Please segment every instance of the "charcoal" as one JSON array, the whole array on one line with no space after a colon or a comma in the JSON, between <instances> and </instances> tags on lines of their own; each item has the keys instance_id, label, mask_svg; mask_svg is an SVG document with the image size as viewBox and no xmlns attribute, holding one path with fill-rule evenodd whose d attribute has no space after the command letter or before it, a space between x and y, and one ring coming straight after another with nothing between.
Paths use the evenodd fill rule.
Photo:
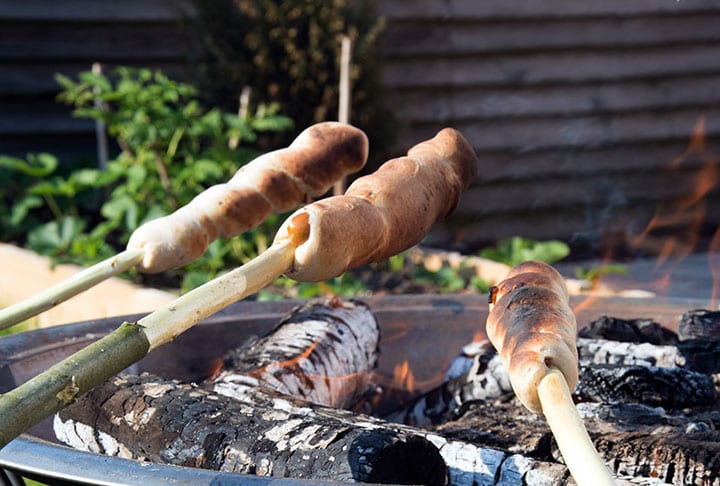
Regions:
<instances>
[{"instance_id":1,"label":"charcoal","mask_svg":"<svg viewBox=\"0 0 720 486\"><path fill-rule=\"evenodd\" d=\"M619 401L641 403L652 406L661 406L675 408L712 404L715 400L715 389L712 378L707 375L680 368L662 368L650 366L624 365L615 366L609 365L581 366L579 383L574 392L574 397L580 401L612 402Z\"/></svg>"},{"instance_id":2,"label":"charcoal","mask_svg":"<svg viewBox=\"0 0 720 486\"><path fill-rule=\"evenodd\" d=\"M589 327L584 328L580 330L578 336L584 338L596 338L623 342L646 343L658 345L674 345L678 339L676 334L668 329L650 319L643 319L641 318L629 320L605 316L603 316L597 320L592 322Z\"/></svg>"}]
</instances>

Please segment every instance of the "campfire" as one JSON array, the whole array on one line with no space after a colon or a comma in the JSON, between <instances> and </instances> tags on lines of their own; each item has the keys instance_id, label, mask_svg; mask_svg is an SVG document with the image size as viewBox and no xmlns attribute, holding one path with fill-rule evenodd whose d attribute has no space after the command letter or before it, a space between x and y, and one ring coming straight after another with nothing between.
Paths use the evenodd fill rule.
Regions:
<instances>
[{"instance_id":1,"label":"campfire","mask_svg":"<svg viewBox=\"0 0 720 486\"><path fill-rule=\"evenodd\" d=\"M173 341L199 321L239 298L225 289L238 287L240 298L259 289L277 275L285 274L302 281L320 281L367 263L380 261L418 242L435 220L449 213L476 171L474 157L458 132L447 129L372 174L353 183L345 196L309 204L287 219L271 248L257 259L140 320L125 323L105 337L1 397L0 417L11 417L27 405L32 408L17 429L6 427L4 442L53 411L51 439L98 455L263 477L391 484L609 484L614 480L631 484L720 484L716 455L720 358L717 348L720 314L711 310L714 303L588 296L570 298L565 281L552 267L535 261L519 264L485 296L420 297L416 302L373 297L364 301L329 299L299 303L261 333L221 333L223 341L203 346L198 331L180 337L173 362L189 361L176 369L160 362L156 352L140 360L150 351L177 346ZM701 173L698 195L681 202L679 218L657 215L632 245L640 249L659 231L680 223L700 232L703 197L715 183L714 166ZM122 265L152 268L152 254L167 267L195 257L157 246L152 231L128 251ZM668 239L658 248L659 262L683 254L695 242ZM27 390L44 394L59 405L29 403ZM407 176L425 190L419 198L414 191L399 189ZM201 231L217 237L216 222L214 212ZM696 138L685 156L702 155L702 138ZM115 368L95 371L91 365L106 357ZM32 431L48 439L50 423L46 420ZM424 216L407 225L407 207ZM8 359L9 377L23 359ZM454 166L449 176L442 163L449 160ZM12 377L7 388L22 380Z\"/></svg>"},{"instance_id":2,"label":"campfire","mask_svg":"<svg viewBox=\"0 0 720 486\"><path fill-rule=\"evenodd\" d=\"M364 319L375 319L380 327L379 357L372 333L361 345L372 369L355 375L346 369L323 378L309 371L304 380L341 385L351 381L360 394L349 411L317 406L273 392L248 393L237 407L250 400L261 400L263 415L303 413L327 427L376 426L379 444L394 461L402 461L389 451L415 450L425 454L427 464L446 471L454 484L494 484L559 484L569 478L544 419L523 408L514 397L497 356L477 328L487 317L487 297L474 295L370 297L357 311ZM626 477L634 477L635 484L690 483L712 467L714 405L665 402L662 393L627 395L651 377L627 372L644 367L712 377L710 370L694 374L688 367L682 343L708 341L697 336L697 324L705 313L687 313L677 334L681 316L702 302L675 299L624 299L597 297L577 314L581 330L578 346L582 366L576 404L600 453ZM257 336L272 335L274 326L282 321L298 324L296 319L282 319L300 302L275 303L242 302L147 356L130 375L108 383L84 400L99 400L96 393L115 394L115 405L137 392L154 396L172 391L177 396L208 396L214 393L204 385L228 382L234 387L257 384L257 373L234 373L245 378L228 380L228 367L238 367L243 353L257 353L250 344L264 344ZM17 344L17 355L9 358L6 370L20 382L57 358L58 353L67 354L96 338L87 331L104 332L118 326L118 319L78 325L51 341L52 329L35 332L45 334L44 345L34 351ZM631 386L597 390L584 387L588 370L606 370L611 363L623 372ZM290 353L303 359L320 352L332 339L319 340L315 329ZM94 417L91 423L98 433L73 425L65 411L60 417L80 437L100 448L101 427L111 425ZM282 462L269 472L270 457L252 473L308 478L301 468L293 472ZM50 420L30 431L35 435L56 441ZM132 439L116 440L139 448L144 428L136 432L120 422ZM172 414L125 414L136 419L187 416L187 412L176 408ZM275 360L293 375L298 371L299 363L282 356ZM214 421L218 438L227 427L223 420ZM260 369L281 376L275 367L264 362ZM179 474L184 471L168 465L165 474ZM326 303L319 308L328 313L339 308ZM329 457L323 449L303 455ZM319 466L319 462L300 461L304 468ZM343 477L326 470L326 478L337 480ZM92 407L93 413L110 413L110 409ZM671 479L666 468L674 462L676 468ZM116 448L119 458L133 452ZM589 298L572 298L576 307ZM680 400L678 387L670 400ZM668 384L668 376L658 375L657 379ZM150 458L150 450L135 455ZM624 321L606 314L627 316ZM415 435L423 440L406 442ZM429 440L436 450L426 448ZM177 420L173 429L182 430ZM323 441L312 442L317 448Z\"/></svg>"}]
</instances>

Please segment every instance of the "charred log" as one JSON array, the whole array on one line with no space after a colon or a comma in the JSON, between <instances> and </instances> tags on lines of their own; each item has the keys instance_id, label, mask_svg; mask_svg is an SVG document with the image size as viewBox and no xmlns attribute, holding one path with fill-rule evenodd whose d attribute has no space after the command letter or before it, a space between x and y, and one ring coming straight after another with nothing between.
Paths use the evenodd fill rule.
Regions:
<instances>
[{"instance_id":1,"label":"charred log","mask_svg":"<svg viewBox=\"0 0 720 486\"><path fill-rule=\"evenodd\" d=\"M653 407L637 403L624 403L620 402L598 403L584 402L577 405L578 410L586 422L592 425L595 430L606 432L689 433L704 432L720 429L720 411L701 407L685 409L679 412L671 412L661 407Z\"/></svg>"},{"instance_id":2,"label":"charred log","mask_svg":"<svg viewBox=\"0 0 720 486\"><path fill-rule=\"evenodd\" d=\"M317 299L297 308L277 324L271 333L255 342L231 353L224 359L223 370L214 381L216 390L223 388L223 384L234 383L266 387L279 392L314 403L340 408L350 408L368 388L370 373L376 366L378 358L379 328L376 320L367 305L358 301L342 301L338 299Z\"/></svg>"},{"instance_id":3,"label":"charred log","mask_svg":"<svg viewBox=\"0 0 720 486\"><path fill-rule=\"evenodd\" d=\"M681 317L678 330L679 340L700 339L708 341L720 341L720 311L713 311L701 309L686 311Z\"/></svg>"},{"instance_id":4,"label":"charred log","mask_svg":"<svg viewBox=\"0 0 720 486\"><path fill-rule=\"evenodd\" d=\"M633 319L629 320L606 316L602 316L601 318L591 323L590 326L580 330L578 336L582 338L592 338L623 342L646 343L658 345L672 345L676 343L678 339L677 335L668 329L650 319Z\"/></svg>"},{"instance_id":5,"label":"charred log","mask_svg":"<svg viewBox=\"0 0 720 486\"><path fill-rule=\"evenodd\" d=\"M682 355L688 369L701 373L712 374L720 372L720 343L703 339L690 339L677 343L678 350Z\"/></svg>"},{"instance_id":6,"label":"charred log","mask_svg":"<svg viewBox=\"0 0 720 486\"><path fill-rule=\"evenodd\" d=\"M117 455L162 463L268 476L396 483L446 484L447 469L435 446L421 436L385 426L379 420L345 411L317 406L283 397L264 389L245 387L244 393L233 399L190 385L158 379L150 375L114 377L56 416L55 428L58 438L74 447L108 455Z\"/></svg>"},{"instance_id":7,"label":"charred log","mask_svg":"<svg viewBox=\"0 0 720 486\"><path fill-rule=\"evenodd\" d=\"M718 473L720 458L720 433L713 431L700 433L682 434L676 433L658 434L638 433L608 434L597 438L594 442L599 452L605 457L613 458L612 468L619 473L635 477L640 476L657 478L665 483L681 485L691 484L714 485L720 484Z\"/></svg>"},{"instance_id":8,"label":"charred log","mask_svg":"<svg viewBox=\"0 0 720 486\"><path fill-rule=\"evenodd\" d=\"M443 383L437 387L410 401L400 409L384 416L385 420L416 426L424 426L441 424L452 418L465 404L471 401L492 399L505 394L511 394L512 390L507 373L499 357L491 346L483 349L472 358L470 369L464 373Z\"/></svg>"},{"instance_id":9,"label":"charred log","mask_svg":"<svg viewBox=\"0 0 720 486\"><path fill-rule=\"evenodd\" d=\"M679 331L680 341L677 346L686 359L688 368L703 373L720 373L720 348L719 344L720 338L720 311L712 311L699 309L688 311L682 315L679 325Z\"/></svg>"},{"instance_id":10,"label":"charred log","mask_svg":"<svg viewBox=\"0 0 720 486\"><path fill-rule=\"evenodd\" d=\"M665 368L642 366L586 366L580 368L580 381L574 393L576 400L606 402L617 401L641 403L653 406L662 406L674 408L712 404L716 398L714 382L710 376L679 368Z\"/></svg>"}]
</instances>

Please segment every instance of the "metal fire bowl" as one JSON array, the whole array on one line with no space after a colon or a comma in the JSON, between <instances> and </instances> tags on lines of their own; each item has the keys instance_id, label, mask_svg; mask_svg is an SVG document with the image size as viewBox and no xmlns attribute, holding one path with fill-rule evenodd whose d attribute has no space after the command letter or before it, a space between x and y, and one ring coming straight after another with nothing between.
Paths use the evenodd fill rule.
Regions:
<instances>
[{"instance_id":1,"label":"metal fire bowl","mask_svg":"<svg viewBox=\"0 0 720 486\"><path fill-rule=\"evenodd\" d=\"M372 297L365 300L373 310L381 326L381 354L377 374L391 378L395 366L408 360L420 394L441 382L444 371L463 345L484 334L484 323L487 316L487 295L405 295ZM308 485L304 480L279 479L217 472L114 458L73 450L55 441L49 418L0 450L0 467L7 471L53 484L121 484L125 485L172 484L251 484ZM247 336L267 333L277 320L292 309L299 301L240 302L204 321L170 343L156 350L128 370L133 373L148 371L163 377L189 381L202 380L225 352L240 345ZM6 336L0 339L0 392L6 392L119 326L125 320L133 321L141 316L135 315L82 322ZM654 299L590 298L577 297L572 300L580 328L603 315L625 318L650 318L675 331L680 317L688 309L708 308L708 301L668 298ZM4 479L0 470L0 485Z\"/></svg>"}]
</instances>

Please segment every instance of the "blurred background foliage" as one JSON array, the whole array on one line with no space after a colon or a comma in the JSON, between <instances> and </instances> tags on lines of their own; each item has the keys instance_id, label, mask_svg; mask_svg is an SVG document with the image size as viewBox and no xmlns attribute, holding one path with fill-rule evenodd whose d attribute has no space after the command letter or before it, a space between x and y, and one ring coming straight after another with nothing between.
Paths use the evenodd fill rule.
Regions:
<instances>
[{"instance_id":1,"label":"blurred background foliage","mask_svg":"<svg viewBox=\"0 0 720 486\"><path fill-rule=\"evenodd\" d=\"M64 170L52 154L30 154L24 159L0 155L0 174L7 183L0 185L0 231L4 241L15 241L39 253L53 257L55 261L88 264L104 259L123 249L131 233L145 221L167 214L184 205L208 186L226 181L243 165L262 153L254 145L260 133L288 131L293 125L291 118L278 114L278 104L260 105L243 116L203 106L195 88L188 84L172 80L158 71L121 67L107 75L83 71L76 80L60 75L56 77L63 88L58 100L73 106L75 116L103 121L120 150L109 162L106 168L87 167ZM181 285L186 290L203 282L230 266L238 265L265 249L268 237L280 222L276 216L248 234L226 241L215 242L205 256L180 272L171 272L162 276L164 285Z\"/></svg>"},{"instance_id":2,"label":"blurred background foliage","mask_svg":"<svg viewBox=\"0 0 720 486\"><path fill-rule=\"evenodd\" d=\"M199 44L195 83L211 105L230 110L237 109L238 99L244 87L250 87L255 98L279 104L281 111L294 120L299 128L318 122L337 119L341 40L345 34L352 40L352 62L351 67L352 103L350 122L366 132L371 142L371 159L367 171L394 154L387 153L396 133L396 122L381 83L381 61L377 52L385 25L384 19L376 15L374 1L331 0L320 2L304 0L194 0L198 15L188 22ZM278 133L271 142L277 146L286 145L290 140L287 133Z\"/></svg>"}]
</instances>

